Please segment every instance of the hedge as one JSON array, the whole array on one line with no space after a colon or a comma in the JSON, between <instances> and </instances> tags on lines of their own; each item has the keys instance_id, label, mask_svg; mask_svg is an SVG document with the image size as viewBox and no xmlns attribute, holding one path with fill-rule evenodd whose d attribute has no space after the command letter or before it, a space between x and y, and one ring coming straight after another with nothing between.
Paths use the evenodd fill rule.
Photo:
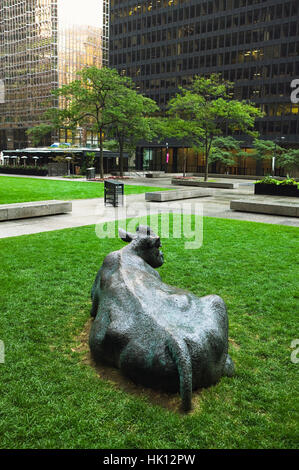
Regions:
<instances>
[{"instance_id":1,"label":"hedge","mask_svg":"<svg viewBox=\"0 0 299 470\"><path fill-rule=\"evenodd\" d=\"M46 176L48 175L48 171L47 167L43 167L27 166L26 167L22 166L14 166L0 165L0 173L13 174L33 175L36 176Z\"/></svg>"}]
</instances>

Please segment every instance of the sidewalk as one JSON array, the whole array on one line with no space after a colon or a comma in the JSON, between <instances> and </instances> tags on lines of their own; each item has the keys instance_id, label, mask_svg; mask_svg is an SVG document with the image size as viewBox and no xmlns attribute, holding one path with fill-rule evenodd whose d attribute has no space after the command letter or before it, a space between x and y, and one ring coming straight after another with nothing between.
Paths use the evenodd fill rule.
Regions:
<instances>
[{"instance_id":1,"label":"sidewalk","mask_svg":"<svg viewBox=\"0 0 299 470\"><path fill-rule=\"evenodd\" d=\"M259 222L281 225L294 226L299 227L299 219L297 218L230 211L230 201L233 199L243 199L253 194L253 185L243 184L240 188L233 190L202 188L202 193L210 196L209 197L197 198L167 202L163 203L145 202L145 195L143 194L126 196L124 209L109 207L104 208L104 202L103 198L76 200L72 200L73 208L72 213L66 214L28 219L23 219L12 221L0 222L0 238L10 237L56 230L67 228L77 227L102 223L120 218L133 217L138 211L138 215L146 215L148 210L152 214L160 212L167 213L172 209L175 212L183 211L187 213L190 207L198 209L201 204L204 216ZM266 196L271 202L281 198ZM170 185L173 189L177 186Z\"/></svg>"}]
</instances>

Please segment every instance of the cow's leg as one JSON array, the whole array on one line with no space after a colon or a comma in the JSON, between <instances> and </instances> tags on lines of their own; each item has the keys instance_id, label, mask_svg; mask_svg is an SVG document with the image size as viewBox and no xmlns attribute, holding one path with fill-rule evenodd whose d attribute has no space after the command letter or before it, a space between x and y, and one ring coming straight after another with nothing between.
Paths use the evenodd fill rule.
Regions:
<instances>
[{"instance_id":1,"label":"cow's leg","mask_svg":"<svg viewBox=\"0 0 299 470\"><path fill-rule=\"evenodd\" d=\"M229 354L227 354L226 361L224 367L223 375L229 377L230 377L234 376L235 368L234 369L234 364Z\"/></svg>"},{"instance_id":2,"label":"cow's leg","mask_svg":"<svg viewBox=\"0 0 299 470\"><path fill-rule=\"evenodd\" d=\"M119 367L123 374L130 378L133 382L147 386L148 386L148 380L151 375L150 366L145 359L146 353L140 345L138 346L133 342L129 342L123 349L120 355L118 368Z\"/></svg>"}]
</instances>

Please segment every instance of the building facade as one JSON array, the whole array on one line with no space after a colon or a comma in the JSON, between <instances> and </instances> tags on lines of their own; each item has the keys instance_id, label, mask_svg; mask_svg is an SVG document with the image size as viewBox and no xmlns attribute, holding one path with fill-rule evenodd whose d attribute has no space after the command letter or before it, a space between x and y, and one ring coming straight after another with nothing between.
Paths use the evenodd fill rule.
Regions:
<instances>
[{"instance_id":1,"label":"building facade","mask_svg":"<svg viewBox=\"0 0 299 470\"><path fill-rule=\"evenodd\" d=\"M136 83L137 89L157 102L163 110L169 100L177 91L179 86L187 86L194 75L208 75L219 72L225 79L235 83L234 94L235 98L253 101L266 113L265 117L257 121L256 127L262 138L279 141L284 136L284 145L299 146L299 104L291 102L291 81L299 76L299 0L115 0L111 1L110 48L110 66L122 73L131 76ZM165 163L166 147L153 146L140 148L136 166L140 168L162 170ZM174 171L181 171L185 149L173 144L170 148L170 163L168 167ZM256 174L256 162L249 158L244 168L244 162L236 162L236 171ZM199 157L193 154L189 171L200 171L202 165ZM258 174L266 173L268 170L267 166L258 169ZM250 141L245 140L244 145L250 150Z\"/></svg>"},{"instance_id":2,"label":"building facade","mask_svg":"<svg viewBox=\"0 0 299 470\"><path fill-rule=\"evenodd\" d=\"M0 81L2 92L0 96L0 149L13 149L22 148L28 145L27 129L42 122L44 112L50 107L60 105L50 92L76 78L76 72L86 65L94 65L100 67L108 64L108 40L109 26L108 22L109 8L109 0L86 0L82 2L75 2L71 0L1 0L0 7ZM52 136L52 138L67 140L69 136L62 130L62 136Z\"/></svg>"}]
</instances>

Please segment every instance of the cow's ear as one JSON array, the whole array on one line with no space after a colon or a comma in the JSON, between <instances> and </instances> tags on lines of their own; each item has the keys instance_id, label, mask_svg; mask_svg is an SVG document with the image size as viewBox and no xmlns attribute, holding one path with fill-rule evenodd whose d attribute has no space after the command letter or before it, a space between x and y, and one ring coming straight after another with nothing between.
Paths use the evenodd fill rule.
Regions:
<instances>
[{"instance_id":1,"label":"cow's ear","mask_svg":"<svg viewBox=\"0 0 299 470\"><path fill-rule=\"evenodd\" d=\"M129 243L130 242L135 238L135 235L131 234L130 232L126 232L125 230L120 227L119 228L118 233L119 231L119 237L124 241Z\"/></svg>"},{"instance_id":2,"label":"cow's ear","mask_svg":"<svg viewBox=\"0 0 299 470\"><path fill-rule=\"evenodd\" d=\"M162 246L161 242L160 237L157 237L155 240L155 247L159 248L160 247Z\"/></svg>"},{"instance_id":3,"label":"cow's ear","mask_svg":"<svg viewBox=\"0 0 299 470\"><path fill-rule=\"evenodd\" d=\"M136 233L141 236L156 237L156 235L151 229L149 226L142 225L138 225L136 228Z\"/></svg>"}]
</instances>

